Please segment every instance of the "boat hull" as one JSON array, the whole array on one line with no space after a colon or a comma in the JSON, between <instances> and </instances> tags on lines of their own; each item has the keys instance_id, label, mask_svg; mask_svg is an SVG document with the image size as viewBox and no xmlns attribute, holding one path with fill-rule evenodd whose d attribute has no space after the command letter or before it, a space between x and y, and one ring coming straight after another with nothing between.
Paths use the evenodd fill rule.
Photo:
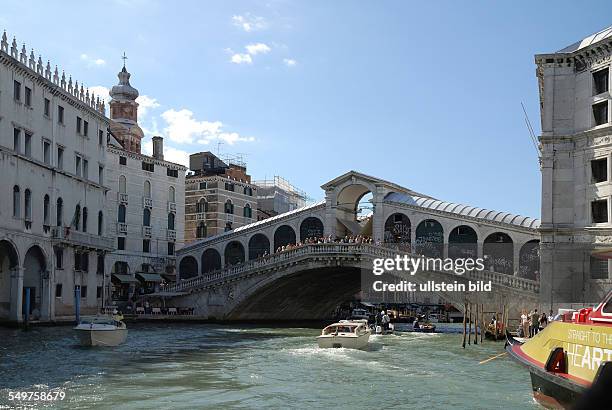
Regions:
<instances>
[{"instance_id":1,"label":"boat hull","mask_svg":"<svg viewBox=\"0 0 612 410\"><path fill-rule=\"evenodd\" d=\"M339 348L362 349L368 345L370 333L367 333L362 335L356 336L344 336L336 335L338 336L330 335L320 336L317 338L318 346L321 348Z\"/></svg>"},{"instance_id":2,"label":"boat hull","mask_svg":"<svg viewBox=\"0 0 612 410\"><path fill-rule=\"evenodd\" d=\"M127 329L105 330L86 330L76 329L77 336L82 346L117 346L124 343L127 337Z\"/></svg>"}]
</instances>

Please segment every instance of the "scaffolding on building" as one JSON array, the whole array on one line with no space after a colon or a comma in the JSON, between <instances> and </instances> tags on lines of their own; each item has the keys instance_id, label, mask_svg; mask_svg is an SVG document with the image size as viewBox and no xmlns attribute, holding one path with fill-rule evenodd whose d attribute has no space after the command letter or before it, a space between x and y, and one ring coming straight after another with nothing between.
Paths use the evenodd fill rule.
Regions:
<instances>
[{"instance_id":1,"label":"scaffolding on building","mask_svg":"<svg viewBox=\"0 0 612 410\"><path fill-rule=\"evenodd\" d=\"M275 175L273 179L265 179L252 182L257 188L258 205L262 209L276 214L285 212L305 206L313 202L312 198L308 196L306 192L297 188L285 179Z\"/></svg>"}]
</instances>

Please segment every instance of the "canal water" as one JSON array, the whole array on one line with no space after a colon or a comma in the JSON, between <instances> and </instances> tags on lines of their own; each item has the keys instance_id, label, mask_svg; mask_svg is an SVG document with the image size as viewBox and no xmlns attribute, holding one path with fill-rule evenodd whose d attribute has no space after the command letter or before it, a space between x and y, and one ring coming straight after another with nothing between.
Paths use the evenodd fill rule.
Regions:
<instances>
[{"instance_id":1,"label":"canal water","mask_svg":"<svg viewBox=\"0 0 612 410\"><path fill-rule=\"evenodd\" d=\"M110 408L153 409L238 408L366 408L387 407L404 408L529 409L538 408L532 400L528 371L506 358L497 359L480 366L478 362L502 351L504 344L490 342L461 349L461 334L431 334L409 333L372 337L369 350L319 349L316 344L317 329L293 328L240 327L202 324L142 324L130 324L127 344L114 348L85 348L78 346L70 327L40 327L25 331L14 329L0 329L0 409L26 403L7 400L10 392L37 391L60 391L65 393L65 400L46 404L50 408ZM35 402L33 408L46 407L40 402Z\"/></svg>"}]
</instances>

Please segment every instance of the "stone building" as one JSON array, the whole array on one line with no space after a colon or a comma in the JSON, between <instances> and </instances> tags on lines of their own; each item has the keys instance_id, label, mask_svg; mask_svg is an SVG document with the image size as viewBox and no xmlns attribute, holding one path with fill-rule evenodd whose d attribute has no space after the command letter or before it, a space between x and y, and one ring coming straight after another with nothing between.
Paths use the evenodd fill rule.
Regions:
<instances>
[{"instance_id":1,"label":"stone building","mask_svg":"<svg viewBox=\"0 0 612 410\"><path fill-rule=\"evenodd\" d=\"M80 304L82 313L94 313L104 300L104 277L102 269L105 253L112 250L113 243L105 223L110 219L104 208L106 188L106 151L108 120L105 115L104 103L55 66L53 71L49 62L45 64L40 56L36 58L33 50L28 54L24 43L19 51L15 38L10 45L5 32L0 43L0 168L2 175L0 203L0 321L21 322L28 306L31 320L50 321L62 316L74 314L75 288L80 288Z\"/></svg>"},{"instance_id":2,"label":"stone building","mask_svg":"<svg viewBox=\"0 0 612 410\"><path fill-rule=\"evenodd\" d=\"M262 180L254 181L253 184L257 186L257 220L261 220L283 213L306 206L308 199L306 193L296 188L286 180L280 176L276 176L271 180Z\"/></svg>"},{"instance_id":3,"label":"stone building","mask_svg":"<svg viewBox=\"0 0 612 410\"><path fill-rule=\"evenodd\" d=\"M599 301L612 286L609 260L597 257L597 251L604 251L612 242L611 208L612 190L612 129L610 121L610 70L612 46L612 28L608 28L554 53L535 55L540 98L542 133L540 139L542 183L541 260L541 297L543 302L553 307L557 304L575 302L579 303Z\"/></svg>"},{"instance_id":4,"label":"stone building","mask_svg":"<svg viewBox=\"0 0 612 410\"><path fill-rule=\"evenodd\" d=\"M118 75L119 83L110 90L111 121L110 126L111 137L107 149L107 173L106 180L109 190L106 203L108 219L107 231L114 237L116 250L108 255L106 267L113 302L120 303L129 300L135 294L151 292L158 288L161 281L174 281L175 251L183 245L184 219L184 188L186 167L163 159L163 138L153 136L153 156L141 154L141 143L143 133L137 122L137 103L138 91L129 84L130 74L124 66Z\"/></svg>"},{"instance_id":5,"label":"stone building","mask_svg":"<svg viewBox=\"0 0 612 410\"><path fill-rule=\"evenodd\" d=\"M247 174L246 164L239 160L223 161L210 152L202 152L190 155L190 170L194 173L186 177L185 184L185 242L187 243L228 231L255 221L257 205L257 188L251 181L251 176Z\"/></svg>"}]
</instances>

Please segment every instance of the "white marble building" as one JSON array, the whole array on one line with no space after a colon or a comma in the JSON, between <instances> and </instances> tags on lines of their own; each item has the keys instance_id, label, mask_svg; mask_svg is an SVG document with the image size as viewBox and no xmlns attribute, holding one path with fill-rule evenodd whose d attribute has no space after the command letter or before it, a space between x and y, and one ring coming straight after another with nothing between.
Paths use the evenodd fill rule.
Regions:
<instances>
[{"instance_id":1,"label":"white marble building","mask_svg":"<svg viewBox=\"0 0 612 410\"><path fill-rule=\"evenodd\" d=\"M540 94L541 122L542 217L540 231L542 236L541 251L541 297L543 302L552 306L572 302L598 302L612 286L609 260L596 257L597 251L605 251L612 242L612 216L611 212L612 188L612 129L610 121L610 70L612 46L612 28L608 28L554 53L535 55Z\"/></svg>"},{"instance_id":2,"label":"white marble building","mask_svg":"<svg viewBox=\"0 0 612 410\"><path fill-rule=\"evenodd\" d=\"M24 44L19 50L15 38L10 45L5 32L0 45L0 171L2 175L0 203L0 321L22 322L27 304L24 296L29 293L30 319L46 321L74 313L75 287L81 286L81 310L85 313L95 312L103 301L103 276L98 262L113 245L104 226L108 216L104 214L106 147L108 119L104 114L104 104L71 78L35 56L33 50L28 54Z\"/></svg>"}]
</instances>

